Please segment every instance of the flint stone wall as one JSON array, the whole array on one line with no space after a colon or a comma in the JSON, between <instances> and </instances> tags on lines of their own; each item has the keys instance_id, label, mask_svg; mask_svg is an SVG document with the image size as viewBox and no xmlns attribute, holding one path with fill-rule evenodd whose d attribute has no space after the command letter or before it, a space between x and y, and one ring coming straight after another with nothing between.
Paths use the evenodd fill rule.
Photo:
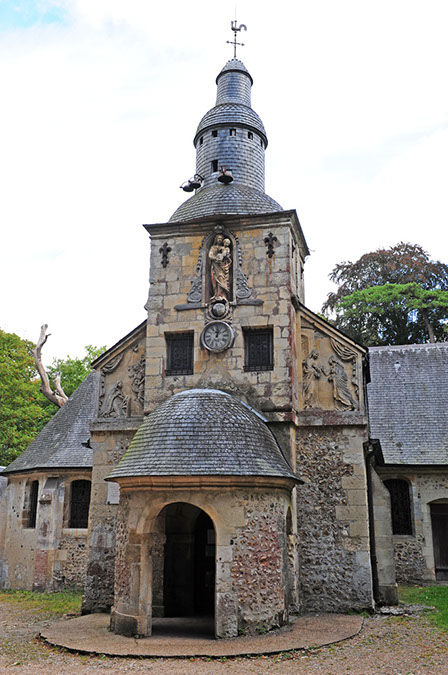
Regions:
<instances>
[{"instance_id":1,"label":"flint stone wall","mask_svg":"<svg viewBox=\"0 0 448 675\"><path fill-rule=\"evenodd\" d=\"M86 566L85 589L82 608L83 614L87 613L109 611L114 601L114 582L115 548L118 508L118 504L108 504L108 485L105 479L124 454L141 420L129 418L129 425L135 427L128 430L119 429L123 424L122 417L115 420L111 420L97 429L92 430L91 444L93 449L92 493L89 517L88 561Z\"/></svg>"},{"instance_id":2,"label":"flint stone wall","mask_svg":"<svg viewBox=\"0 0 448 675\"><path fill-rule=\"evenodd\" d=\"M357 609L371 608L373 603L369 543L367 493L364 461L362 428L335 427L319 428L303 427L297 430L297 468L301 476L309 480L308 484L299 486L297 493L298 542L300 577L300 588L299 595L302 611L317 611L338 612Z\"/></svg>"},{"instance_id":3,"label":"flint stone wall","mask_svg":"<svg viewBox=\"0 0 448 675\"><path fill-rule=\"evenodd\" d=\"M289 559L286 543L286 515L291 503L287 493L280 490L238 490L224 487L218 491L204 487L199 491L161 491L141 490L129 492L122 490L117 531L117 552L115 576L115 600L111 626L117 632L134 631L136 627L145 627L146 617L138 615L137 607L141 606L140 594L147 598L149 580L146 575L151 574L153 615L158 617L163 599L159 589L163 587L163 566L160 559L164 552L157 544L158 539L163 540L163 518L159 515L164 506L180 502L194 505L206 512L213 519L216 535L216 633L218 637L231 637L240 634L263 633L272 628L285 624L288 620L287 595L286 591ZM138 570L138 581L136 574L131 578L132 570Z\"/></svg>"}]
</instances>

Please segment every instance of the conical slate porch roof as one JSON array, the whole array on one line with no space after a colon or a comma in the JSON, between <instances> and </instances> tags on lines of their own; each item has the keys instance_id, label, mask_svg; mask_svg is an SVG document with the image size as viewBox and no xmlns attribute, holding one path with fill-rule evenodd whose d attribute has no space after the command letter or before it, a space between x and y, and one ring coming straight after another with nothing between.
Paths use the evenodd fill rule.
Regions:
<instances>
[{"instance_id":1,"label":"conical slate porch roof","mask_svg":"<svg viewBox=\"0 0 448 675\"><path fill-rule=\"evenodd\" d=\"M176 394L159 406L140 426L127 452L108 478L112 479L135 476L263 476L278 477L299 480L285 459L273 435L262 416L236 398L222 391L210 389L193 389Z\"/></svg>"}]
</instances>

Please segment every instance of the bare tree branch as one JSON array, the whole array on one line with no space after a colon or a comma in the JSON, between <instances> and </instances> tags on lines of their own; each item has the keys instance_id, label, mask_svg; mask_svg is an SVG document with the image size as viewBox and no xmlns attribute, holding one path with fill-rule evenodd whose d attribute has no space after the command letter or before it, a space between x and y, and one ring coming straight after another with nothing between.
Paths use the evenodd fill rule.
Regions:
<instances>
[{"instance_id":1,"label":"bare tree branch","mask_svg":"<svg viewBox=\"0 0 448 675\"><path fill-rule=\"evenodd\" d=\"M54 391L52 390L47 373L43 365L41 355L42 348L50 334L47 335L48 324L41 325L40 335L36 346L32 351L36 368L39 374L41 381L41 385L40 390L46 398L59 407L62 407L68 399L61 386L60 381L60 371L54 381Z\"/></svg>"}]
</instances>

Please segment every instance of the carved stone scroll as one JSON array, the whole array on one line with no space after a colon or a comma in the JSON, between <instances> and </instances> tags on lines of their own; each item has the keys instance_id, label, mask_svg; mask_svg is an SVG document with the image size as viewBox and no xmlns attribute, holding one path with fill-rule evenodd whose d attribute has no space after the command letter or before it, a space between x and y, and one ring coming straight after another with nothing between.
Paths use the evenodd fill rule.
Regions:
<instances>
[{"instance_id":1,"label":"carved stone scroll","mask_svg":"<svg viewBox=\"0 0 448 675\"><path fill-rule=\"evenodd\" d=\"M247 279L243 272L241 268L242 264L242 256L241 245L238 238L235 235L236 249L237 254L236 257L237 261L236 268L236 299L244 299L248 298L252 295L252 291L249 287Z\"/></svg>"},{"instance_id":2,"label":"carved stone scroll","mask_svg":"<svg viewBox=\"0 0 448 675\"><path fill-rule=\"evenodd\" d=\"M199 249L199 255L197 264L196 269L196 276L192 283L191 288L188 294L187 299L187 303L200 303L202 300L202 282L203 260L204 243L206 238L204 238Z\"/></svg>"}]
</instances>

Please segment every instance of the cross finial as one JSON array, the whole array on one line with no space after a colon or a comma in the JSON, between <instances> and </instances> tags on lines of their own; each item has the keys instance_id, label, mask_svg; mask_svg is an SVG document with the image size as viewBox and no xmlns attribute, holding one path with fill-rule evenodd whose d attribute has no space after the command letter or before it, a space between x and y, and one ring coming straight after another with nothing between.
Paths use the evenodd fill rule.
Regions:
<instances>
[{"instance_id":1,"label":"cross finial","mask_svg":"<svg viewBox=\"0 0 448 675\"><path fill-rule=\"evenodd\" d=\"M240 26L238 26L237 21L236 19L231 21L231 28L234 33L234 37L233 41L225 41L229 44L233 44L234 48L234 58L236 58L236 47L239 46L244 46L244 43L241 43L237 42L237 33L243 29L247 32L247 28L245 24L240 24Z\"/></svg>"}]
</instances>

